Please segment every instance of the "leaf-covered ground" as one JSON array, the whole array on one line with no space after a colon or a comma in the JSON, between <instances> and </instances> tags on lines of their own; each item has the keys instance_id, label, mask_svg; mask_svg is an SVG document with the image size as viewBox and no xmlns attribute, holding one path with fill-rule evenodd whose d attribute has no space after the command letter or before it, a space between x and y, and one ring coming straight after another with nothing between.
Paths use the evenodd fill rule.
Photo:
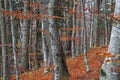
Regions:
<instances>
[{"instance_id":1,"label":"leaf-covered ground","mask_svg":"<svg viewBox=\"0 0 120 80\"><path fill-rule=\"evenodd\" d=\"M90 65L91 70L88 72L86 72L86 69L84 61L83 54L81 54L75 58L73 60L70 56L68 57L67 58L67 63L70 74L71 75L69 80L99 80L100 69L103 62L105 56L107 52L107 46L102 46L104 47L99 47L90 49L88 52L89 63ZM20 75L20 80L52 80L52 72L50 72L46 74L43 73L44 68L42 68L44 67L40 68L36 71L34 71L26 72ZM11 80L15 80L15 77L12 77Z\"/></svg>"}]
</instances>

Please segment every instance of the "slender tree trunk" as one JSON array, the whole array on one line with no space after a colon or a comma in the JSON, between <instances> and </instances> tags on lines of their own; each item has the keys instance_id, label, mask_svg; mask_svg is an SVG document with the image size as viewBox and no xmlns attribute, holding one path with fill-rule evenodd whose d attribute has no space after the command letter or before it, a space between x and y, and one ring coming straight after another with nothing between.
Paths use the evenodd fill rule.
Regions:
<instances>
[{"instance_id":1,"label":"slender tree trunk","mask_svg":"<svg viewBox=\"0 0 120 80\"><path fill-rule=\"evenodd\" d=\"M90 32L90 48L94 47L93 46L93 34L94 30L93 32L94 28L94 11L91 11L91 19Z\"/></svg>"},{"instance_id":2,"label":"slender tree trunk","mask_svg":"<svg viewBox=\"0 0 120 80\"><path fill-rule=\"evenodd\" d=\"M75 51L77 56L80 52L80 31L82 30L77 30L75 35L76 35L75 43L76 47L75 49L77 50ZM81 28L80 25L80 20L81 16L77 17L77 15L81 14L80 13L80 1L78 0L75 2L78 3L76 12L76 16L77 18L76 19L76 27Z\"/></svg>"},{"instance_id":3,"label":"slender tree trunk","mask_svg":"<svg viewBox=\"0 0 120 80\"><path fill-rule=\"evenodd\" d=\"M94 0L94 16L95 14L94 18L95 16L94 21L95 21L94 24L94 33L93 31L94 39L94 47L96 47L98 43L97 44L97 39L98 33L97 35L98 23L98 13L99 15L98 7L97 0Z\"/></svg>"},{"instance_id":4,"label":"slender tree trunk","mask_svg":"<svg viewBox=\"0 0 120 80\"><path fill-rule=\"evenodd\" d=\"M36 47L37 43L37 31L36 33L37 27L37 20L35 19L33 19L32 24L32 42L33 52L35 53L34 57L34 61L35 67L34 65L35 70L39 67L38 62L38 60L37 55L38 55L36 51L38 51L36 49L37 45ZM33 11L34 13L32 14L36 14L37 12L37 8L35 7L33 7ZM34 1L33 0L33 2L34 2Z\"/></svg>"},{"instance_id":5,"label":"slender tree trunk","mask_svg":"<svg viewBox=\"0 0 120 80\"><path fill-rule=\"evenodd\" d=\"M73 24L72 36L73 38L71 42L71 48L72 54L72 58L75 58L76 57L75 48L75 38L74 40L75 34L75 29L74 28L76 27L75 20L75 12L73 12L72 19L72 23L73 21L72 26ZM73 10L75 10L75 0L73 0Z\"/></svg>"},{"instance_id":6,"label":"slender tree trunk","mask_svg":"<svg viewBox=\"0 0 120 80\"><path fill-rule=\"evenodd\" d=\"M87 34L86 29L85 16L85 9L84 11L85 1L83 0L82 1L81 5L82 3L82 12L83 10L82 14L83 13L82 17L83 23L82 21L83 32L84 36L83 34L83 44L84 50L83 51L84 55L84 59L86 66L86 71L89 71L90 69L88 61L87 52Z\"/></svg>"},{"instance_id":7,"label":"slender tree trunk","mask_svg":"<svg viewBox=\"0 0 120 80\"><path fill-rule=\"evenodd\" d=\"M32 65L34 65L30 62L33 61L31 59L31 55L30 55L32 48L31 44L32 46L32 24L29 29L29 69L32 69Z\"/></svg>"},{"instance_id":8,"label":"slender tree trunk","mask_svg":"<svg viewBox=\"0 0 120 80\"><path fill-rule=\"evenodd\" d=\"M104 0L104 8L105 20L105 45L109 44L108 43L108 27L107 14L107 3L106 5L107 1L108 0Z\"/></svg>"},{"instance_id":9,"label":"slender tree trunk","mask_svg":"<svg viewBox=\"0 0 120 80\"><path fill-rule=\"evenodd\" d=\"M3 80L7 80L7 74L6 76L7 72L6 65L7 67L6 60L6 51L7 53L6 48L6 42L5 31L5 27L3 23L3 14L0 13L0 24L1 36L2 50L2 64L3 70L2 75L3 73ZM2 0L0 0L0 10L2 10Z\"/></svg>"},{"instance_id":10,"label":"slender tree trunk","mask_svg":"<svg viewBox=\"0 0 120 80\"><path fill-rule=\"evenodd\" d=\"M13 49L14 61L15 70L16 76L16 80L19 80L18 65L17 62L17 58L16 47L15 42L16 44L15 38L14 25L13 20L13 16L10 16L10 22L11 20L10 24L11 22L11 27L12 39L12 45ZM12 7L11 0L9 0L10 11L12 12Z\"/></svg>"},{"instance_id":11,"label":"slender tree trunk","mask_svg":"<svg viewBox=\"0 0 120 80\"><path fill-rule=\"evenodd\" d=\"M97 42L96 38L97 40L97 35L98 21L98 5L96 0L95 0L91 2L91 6L90 10L91 14L90 12L91 16L91 20L90 33L90 49L92 47L96 47L97 43L96 40Z\"/></svg>"},{"instance_id":12,"label":"slender tree trunk","mask_svg":"<svg viewBox=\"0 0 120 80\"><path fill-rule=\"evenodd\" d=\"M112 17L109 22L109 27L108 32L109 30L108 35L108 39L110 42L110 38L112 26L112 20L113 22ZM110 14L108 15L110 15L114 12L112 7L111 9L110 7ZM113 6L113 0L110 0L110 5L108 6Z\"/></svg>"},{"instance_id":13,"label":"slender tree trunk","mask_svg":"<svg viewBox=\"0 0 120 80\"><path fill-rule=\"evenodd\" d=\"M71 23L72 20L70 15L69 17L69 13L67 13L69 11L69 7L71 7L71 2L68 0L66 0L67 4L66 3L67 9L66 7L66 14L65 12L67 18L68 17L67 21L66 19L66 24L67 28L69 28L73 25L71 25L72 21ZM66 44L65 48L67 49L64 49L71 53L71 40L67 40L66 43ZM72 32L73 31L68 31L67 29L66 34L67 36L71 36ZM66 54L66 53L65 52L65 54Z\"/></svg>"},{"instance_id":14,"label":"slender tree trunk","mask_svg":"<svg viewBox=\"0 0 120 80\"><path fill-rule=\"evenodd\" d=\"M21 37L22 46L21 44L22 51L22 55L21 58L22 56L21 60L21 64L24 69L28 69L29 68L29 64L28 53L28 30L27 21L24 17L23 21L22 18L20 22L21 30L21 35L22 39ZM24 15L27 16L26 11L27 13L27 0L23 1L24 3Z\"/></svg>"},{"instance_id":15,"label":"slender tree trunk","mask_svg":"<svg viewBox=\"0 0 120 80\"><path fill-rule=\"evenodd\" d=\"M47 47L48 49L47 44L46 37L44 32L42 32L42 49L43 55L44 65L45 69L44 67L44 73L47 73L48 72L47 68L48 62L48 51ZM46 30L45 27L43 19L42 20L42 24L41 22L42 26L42 30Z\"/></svg>"},{"instance_id":16,"label":"slender tree trunk","mask_svg":"<svg viewBox=\"0 0 120 80\"><path fill-rule=\"evenodd\" d=\"M68 28L72 25L69 25L69 17L69 13L68 13L70 5L69 7L69 0L66 0L64 5L66 6L66 10L65 8L63 14L64 12L64 15L65 19L67 16L68 19L66 19L68 20L64 19L65 25L64 23L64 28ZM71 40L64 40L63 43L63 48L65 52L65 55L67 55L71 53ZM68 31L64 32L61 31L62 35L69 36L71 36L71 31L66 30Z\"/></svg>"}]
</instances>

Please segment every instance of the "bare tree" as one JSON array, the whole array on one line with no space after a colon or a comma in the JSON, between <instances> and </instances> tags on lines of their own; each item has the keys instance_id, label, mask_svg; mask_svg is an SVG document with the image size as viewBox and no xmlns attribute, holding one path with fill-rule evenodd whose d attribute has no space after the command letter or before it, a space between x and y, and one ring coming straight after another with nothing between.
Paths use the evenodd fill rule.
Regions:
<instances>
[{"instance_id":1,"label":"bare tree","mask_svg":"<svg viewBox=\"0 0 120 80\"><path fill-rule=\"evenodd\" d=\"M0 24L1 36L2 50L2 63L3 67L2 65L3 71L3 80L7 80L7 74L6 76L7 69L6 65L7 67L6 61L6 57L7 53L6 48L6 43L5 30L4 22L3 21L4 17L2 13L0 15ZM2 0L0 0L0 10L3 10L2 5Z\"/></svg>"},{"instance_id":2,"label":"bare tree","mask_svg":"<svg viewBox=\"0 0 120 80\"><path fill-rule=\"evenodd\" d=\"M46 37L44 32L42 32L42 49L44 62L45 70L44 68L44 73L47 73L48 72L47 68L48 62L48 48L47 50L48 46L47 48L47 42ZM46 30L45 27L45 25L43 19L42 20L42 30Z\"/></svg>"},{"instance_id":3,"label":"bare tree","mask_svg":"<svg viewBox=\"0 0 120 80\"><path fill-rule=\"evenodd\" d=\"M120 70L117 69L120 68L120 66L119 62L116 62L120 60L120 25L119 21L118 16L120 16L119 14L120 12L120 8L119 3L120 5L120 0L115 0L115 4L114 19L115 17L112 29L110 41L108 51L109 54L110 52L111 56L106 56L106 57L102 66L101 71L100 80L119 80L120 78ZM110 62L106 62L106 60L110 60Z\"/></svg>"},{"instance_id":4,"label":"bare tree","mask_svg":"<svg viewBox=\"0 0 120 80\"><path fill-rule=\"evenodd\" d=\"M62 45L60 39L60 37L56 23L58 23L55 21L58 21L52 18L49 18L49 25L50 39L51 48L53 57L53 63L55 67L54 68L54 80L62 80L62 78L69 76L69 75L66 63L64 54ZM60 5L59 2L60 4L61 0L50 0L48 6L48 10L49 16L52 16L57 15L58 17L57 13L59 13L60 16L59 10L57 9L58 10L53 9L56 8L53 6L57 5L56 6Z\"/></svg>"},{"instance_id":5,"label":"bare tree","mask_svg":"<svg viewBox=\"0 0 120 80\"><path fill-rule=\"evenodd\" d=\"M29 67L28 54L28 28L27 21L24 17L23 21L21 18L20 20L21 34L21 38L22 46L21 44L22 51L21 55L22 54L21 58L21 62L22 66L24 69L28 69ZM27 16L26 12L27 14L27 6L28 8L27 4L27 0L25 0L24 2L23 0L24 8L23 6L24 11L23 9L24 15L25 16Z\"/></svg>"},{"instance_id":6,"label":"bare tree","mask_svg":"<svg viewBox=\"0 0 120 80\"><path fill-rule=\"evenodd\" d=\"M105 20L105 45L109 44L108 43L108 26L107 13L107 0L104 0L104 8Z\"/></svg>"},{"instance_id":7,"label":"bare tree","mask_svg":"<svg viewBox=\"0 0 120 80\"><path fill-rule=\"evenodd\" d=\"M16 44L15 36L14 27L13 16L10 16L10 22L11 20L10 24L11 22L11 27L12 39L12 45L13 49L14 61L15 70L16 76L16 80L19 80L19 76L18 69L17 58L16 47L15 43ZM9 5L11 13L12 11L12 5L11 2L12 4L11 0L9 0Z\"/></svg>"},{"instance_id":8,"label":"bare tree","mask_svg":"<svg viewBox=\"0 0 120 80\"><path fill-rule=\"evenodd\" d=\"M86 71L89 71L90 69L88 61L87 52L87 33L85 19L86 21L85 16L85 8L84 10L85 5L85 1L83 0L82 1L81 3L82 7L82 13L83 13L82 17L82 21L83 33L83 46L84 50L83 51L84 55L84 59L86 66Z\"/></svg>"},{"instance_id":9,"label":"bare tree","mask_svg":"<svg viewBox=\"0 0 120 80\"><path fill-rule=\"evenodd\" d=\"M75 32L76 32L74 28L76 27L75 20L76 19L75 16L75 12L73 12L72 19L72 23L73 21L72 26L73 26L72 35L73 38L71 42L71 46L72 58L75 58L76 57L75 48L75 41L74 36L75 38ZM75 10L75 2L77 1L73 0L73 10Z\"/></svg>"}]
</instances>

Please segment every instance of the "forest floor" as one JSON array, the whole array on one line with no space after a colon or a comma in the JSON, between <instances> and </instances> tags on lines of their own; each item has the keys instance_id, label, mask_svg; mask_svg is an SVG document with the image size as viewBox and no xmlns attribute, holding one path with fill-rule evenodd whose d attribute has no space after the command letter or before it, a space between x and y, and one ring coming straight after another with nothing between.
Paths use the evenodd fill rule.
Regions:
<instances>
[{"instance_id":1,"label":"forest floor","mask_svg":"<svg viewBox=\"0 0 120 80\"><path fill-rule=\"evenodd\" d=\"M107 52L107 46L101 46L103 47L98 47L89 49L88 54L88 56L90 67L91 70L88 72L86 72L86 69L84 61L83 54L78 55L76 58L72 59L71 56L68 56L67 59L67 64L70 74L71 75L69 80L99 80L99 78L101 66L106 55L105 55ZM20 74L20 80L52 80L52 74L53 76L52 72L50 72L46 74L43 73L44 67L42 67L35 71L34 70ZM11 78L11 80L15 80L15 76ZM51 68L52 70L52 67Z\"/></svg>"}]
</instances>

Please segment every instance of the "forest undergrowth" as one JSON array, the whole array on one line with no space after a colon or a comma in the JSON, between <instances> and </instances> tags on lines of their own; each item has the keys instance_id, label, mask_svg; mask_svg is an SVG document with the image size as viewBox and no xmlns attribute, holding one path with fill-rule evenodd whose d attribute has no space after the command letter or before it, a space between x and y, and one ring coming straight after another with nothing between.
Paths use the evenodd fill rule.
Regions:
<instances>
[{"instance_id":1,"label":"forest undergrowth","mask_svg":"<svg viewBox=\"0 0 120 80\"><path fill-rule=\"evenodd\" d=\"M86 69L84 61L83 54L81 54L75 58L73 59L72 60L71 56L67 56L66 59L67 57L67 65L70 73L70 77L69 80L99 80L100 70L102 64L107 52L108 47L106 46L100 46L102 47L98 47L89 49L88 54L89 62L91 70L88 72L86 72ZM38 70L34 71L34 70L20 74L20 80L52 80L53 77L51 76L53 75L52 72L52 71L46 74L44 74L44 67L39 68ZM10 80L15 80L15 77L14 74ZM53 69L53 66L50 68ZM67 78L66 80L68 80Z\"/></svg>"}]
</instances>

